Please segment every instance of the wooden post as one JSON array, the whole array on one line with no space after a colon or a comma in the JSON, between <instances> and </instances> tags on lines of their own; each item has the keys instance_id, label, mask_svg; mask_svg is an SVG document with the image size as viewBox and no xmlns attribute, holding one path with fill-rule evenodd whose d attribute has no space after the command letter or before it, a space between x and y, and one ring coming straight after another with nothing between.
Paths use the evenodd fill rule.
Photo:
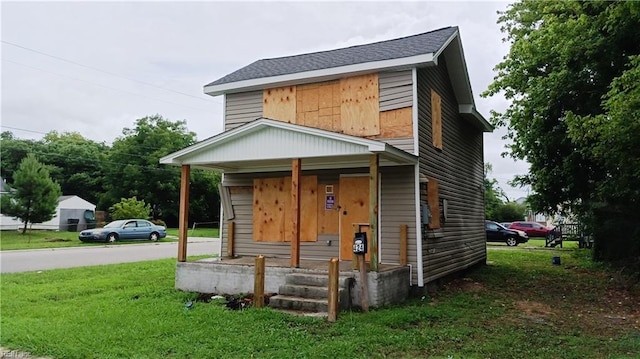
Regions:
<instances>
[{"instance_id":1,"label":"wooden post","mask_svg":"<svg viewBox=\"0 0 640 359\"><path fill-rule=\"evenodd\" d=\"M253 299L255 308L260 308L264 306L264 291L265 269L265 257L262 255L260 255L255 258L255 267L254 290L254 295Z\"/></svg>"},{"instance_id":2,"label":"wooden post","mask_svg":"<svg viewBox=\"0 0 640 359\"><path fill-rule=\"evenodd\" d=\"M408 262L407 256L408 254L408 226L405 224L401 225L400 226L400 265L403 266L407 266Z\"/></svg>"},{"instance_id":3,"label":"wooden post","mask_svg":"<svg viewBox=\"0 0 640 359\"><path fill-rule=\"evenodd\" d=\"M179 217L179 232L178 255L178 262L185 262L187 255L187 245L188 223L189 199L190 171L190 165L182 165L181 176L180 198Z\"/></svg>"},{"instance_id":4,"label":"wooden post","mask_svg":"<svg viewBox=\"0 0 640 359\"><path fill-rule=\"evenodd\" d=\"M367 269L365 265L365 254L357 254L357 259L359 263L360 271L360 278L361 300L361 307L364 312L369 312L368 291L368 282Z\"/></svg>"},{"instance_id":5,"label":"wooden post","mask_svg":"<svg viewBox=\"0 0 640 359\"><path fill-rule=\"evenodd\" d=\"M334 322L337 320L338 312L339 312L338 307L339 299L338 295L339 291L338 287L339 285L339 260L336 258L332 258L329 262L328 304L328 322Z\"/></svg>"},{"instance_id":6,"label":"wooden post","mask_svg":"<svg viewBox=\"0 0 640 359\"><path fill-rule=\"evenodd\" d=\"M232 258L234 258L234 252L235 222L230 221L232 222L228 222L228 231L227 252L227 257Z\"/></svg>"},{"instance_id":7,"label":"wooden post","mask_svg":"<svg viewBox=\"0 0 640 359\"><path fill-rule=\"evenodd\" d=\"M301 159L294 159L292 162L292 183L291 187L292 223L291 250L291 267L295 268L299 268L300 256L300 215L301 175Z\"/></svg>"},{"instance_id":8,"label":"wooden post","mask_svg":"<svg viewBox=\"0 0 640 359\"><path fill-rule=\"evenodd\" d=\"M369 248L370 254L370 270L377 272L379 268L378 265L378 188L379 166L379 155L375 154L370 157L369 195L369 218L370 234L371 238L369 240L370 244Z\"/></svg>"},{"instance_id":9,"label":"wooden post","mask_svg":"<svg viewBox=\"0 0 640 359\"><path fill-rule=\"evenodd\" d=\"M352 256L352 269L354 270L358 270L359 268L359 262L357 257L354 253ZM360 225L358 224L353 224L353 229L354 233L351 239L347 239L353 241L354 238L356 233L360 232Z\"/></svg>"}]
</instances>

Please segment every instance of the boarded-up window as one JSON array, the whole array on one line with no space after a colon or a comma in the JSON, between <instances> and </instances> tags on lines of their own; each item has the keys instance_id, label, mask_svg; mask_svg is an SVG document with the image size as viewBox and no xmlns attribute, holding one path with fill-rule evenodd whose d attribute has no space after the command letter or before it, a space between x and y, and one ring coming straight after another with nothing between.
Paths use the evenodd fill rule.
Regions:
<instances>
[{"instance_id":1,"label":"boarded-up window","mask_svg":"<svg viewBox=\"0 0 640 359\"><path fill-rule=\"evenodd\" d=\"M413 135L413 117L412 106L404 108L380 112L380 126L381 130L379 136L374 136L374 138L411 138Z\"/></svg>"},{"instance_id":2,"label":"boarded-up window","mask_svg":"<svg viewBox=\"0 0 640 359\"><path fill-rule=\"evenodd\" d=\"M253 235L254 241L263 242L282 242L291 240L292 216L291 205L291 177L281 177L277 178L269 178L255 179L253 189ZM317 176L303 176L302 180L300 204L301 214L301 224L300 241L317 241Z\"/></svg>"},{"instance_id":3,"label":"boarded-up window","mask_svg":"<svg viewBox=\"0 0 640 359\"><path fill-rule=\"evenodd\" d=\"M443 149L442 142L442 120L441 101L441 97L436 91L432 89L431 92L431 108L432 126L432 130L433 146L439 149Z\"/></svg>"},{"instance_id":4,"label":"boarded-up window","mask_svg":"<svg viewBox=\"0 0 640 359\"><path fill-rule=\"evenodd\" d=\"M435 229L440 228L440 207L438 181L433 178L429 178L427 185L427 190L428 202L430 213L430 221L428 227L430 229Z\"/></svg>"},{"instance_id":5,"label":"boarded-up window","mask_svg":"<svg viewBox=\"0 0 640 359\"><path fill-rule=\"evenodd\" d=\"M292 123L296 123L296 86L288 86L279 88L267 89L263 90L263 115L264 117L280 121Z\"/></svg>"},{"instance_id":6,"label":"boarded-up window","mask_svg":"<svg viewBox=\"0 0 640 359\"><path fill-rule=\"evenodd\" d=\"M253 221L254 241L279 242L285 241L285 212L287 209L287 200L291 195L291 183L287 184L284 177L279 178L266 178L254 180L253 195Z\"/></svg>"},{"instance_id":7,"label":"boarded-up window","mask_svg":"<svg viewBox=\"0 0 640 359\"><path fill-rule=\"evenodd\" d=\"M371 74L369 75L358 76L342 79L340 80L341 96L341 130L346 134L357 136L374 136L380 134L379 103L379 87L377 74Z\"/></svg>"}]
</instances>

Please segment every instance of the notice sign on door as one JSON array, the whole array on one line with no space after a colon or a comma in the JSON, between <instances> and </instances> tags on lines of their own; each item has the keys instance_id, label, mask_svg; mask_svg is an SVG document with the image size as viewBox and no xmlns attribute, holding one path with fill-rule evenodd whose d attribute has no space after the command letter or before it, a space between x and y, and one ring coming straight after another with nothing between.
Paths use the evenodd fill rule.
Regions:
<instances>
[{"instance_id":1,"label":"notice sign on door","mask_svg":"<svg viewBox=\"0 0 640 359\"><path fill-rule=\"evenodd\" d=\"M335 203L335 196L333 195L326 195L325 204L325 208L326 210L330 210L334 209Z\"/></svg>"}]
</instances>

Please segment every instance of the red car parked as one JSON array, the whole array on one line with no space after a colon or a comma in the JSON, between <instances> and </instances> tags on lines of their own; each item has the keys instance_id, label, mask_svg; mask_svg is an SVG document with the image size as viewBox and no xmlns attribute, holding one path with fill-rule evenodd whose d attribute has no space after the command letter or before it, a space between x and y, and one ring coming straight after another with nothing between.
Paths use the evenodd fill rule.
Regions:
<instances>
[{"instance_id":1,"label":"red car parked","mask_svg":"<svg viewBox=\"0 0 640 359\"><path fill-rule=\"evenodd\" d=\"M554 228L550 227L546 227L536 222L517 221L512 223L509 227L509 229L513 229L520 230L526 232L529 237L541 237L549 239L553 239L562 235Z\"/></svg>"}]
</instances>

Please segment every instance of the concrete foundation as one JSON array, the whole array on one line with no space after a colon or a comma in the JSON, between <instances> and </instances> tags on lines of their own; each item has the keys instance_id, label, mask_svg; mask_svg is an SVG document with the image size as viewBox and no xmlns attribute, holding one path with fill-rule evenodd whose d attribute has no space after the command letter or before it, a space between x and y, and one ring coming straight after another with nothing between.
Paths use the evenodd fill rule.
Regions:
<instances>
[{"instance_id":1,"label":"concrete foundation","mask_svg":"<svg viewBox=\"0 0 640 359\"><path fill-rule=\"evenodd\" d=\"M252 293L254 289L254 265L248 260L242 261L210 259L205 259L192 262L178 262L176 269L176 289L192 292L224 294L241 294ZM410 282L410 268L406 267L382 265L380 272L368 272L368 283L369 303L370 307L379 307L404 301L409 296ZM285 285L286 274L297 273L320 274L328 275L328 262L316 261L300 268L290 268L283 262L268 258L265 270L265 293L278 293L280 286ZM351 292L351 303L358 307L361 302L361 286L359 282L359 272L351 270L351 262L341 262L340 276L351 276L356 280Z\"/></svg>"}]
</instances>

